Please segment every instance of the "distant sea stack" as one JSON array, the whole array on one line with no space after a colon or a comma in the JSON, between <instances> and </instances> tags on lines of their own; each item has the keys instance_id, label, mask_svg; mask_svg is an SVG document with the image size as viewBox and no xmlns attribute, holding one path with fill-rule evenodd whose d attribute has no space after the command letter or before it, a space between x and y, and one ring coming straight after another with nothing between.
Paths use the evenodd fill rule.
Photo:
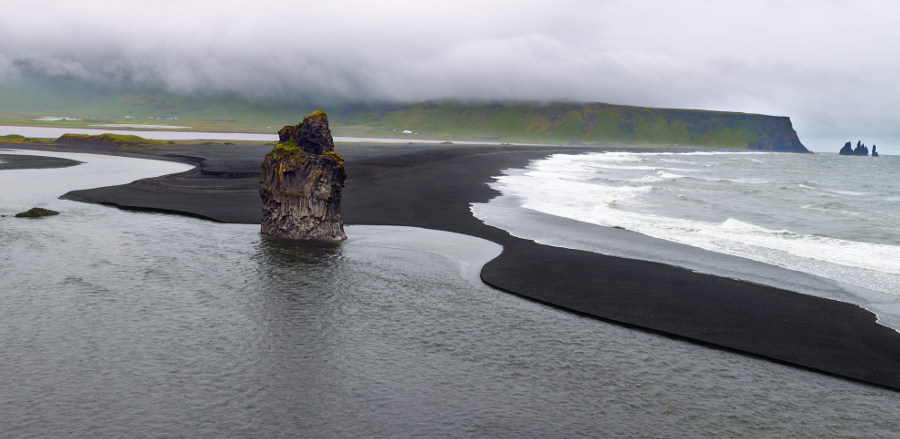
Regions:
<instances>
[{"instance_id":1,"label":"distant sea stack","mask_svg":"<svg viewBox=\"0 0 900 439\"><path fill-rule=\"evenodd\" d=\"M267 154L263 163L260 182L260 191L263 212L261 226L261 234L280 239L315 242L334 242L346 239L343 227L340 208L341 195L346 177L343 159L335 153L327 116L324 111L316 111L304 117L303 121L295 126L287 125L279 131L279 141L271 152Z\"/></svg>"},{"instance_id":2,"label":"distant sea stack","mask_svg":"<svg viewBox=\"0 0 900 439\"><path fill-rule=\"evenodd\" d=\"M852 143L848 140L839 152L839 155L845 155L868 156L869 152L868 147L860 141L857 142L856 148L852 148ZM873 144L873 156L877 157L876 147Z\"/></svg>"}]
</instances>

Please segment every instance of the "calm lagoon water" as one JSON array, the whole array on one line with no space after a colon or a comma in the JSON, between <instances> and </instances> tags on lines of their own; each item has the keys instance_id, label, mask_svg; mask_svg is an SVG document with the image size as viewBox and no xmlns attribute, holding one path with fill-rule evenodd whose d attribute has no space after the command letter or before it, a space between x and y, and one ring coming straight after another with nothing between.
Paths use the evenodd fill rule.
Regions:
<instances>
[{"instance_id":1,"label":"calm lagoon water","mask_svg":"<svg viewBox=\"0 0 900 439\"><path fill-rule=\"evenodd\" d=\"M256 226L219 224L175 216L131 212L55 199L62 193L83 183L76 169L100 165L91 175L120 175L119 166L154 167L150 173L178 172L158 162L80 155L83 165L57 170L0 171L0 268L0 429L5 437L644 437L895 437L900 430L898 393L676 341L561 312L489 288L477 280L478 266L498 253L498 246L467 236L411 228L350 226L345 245L321 248L286 245L261 238ZM63 212L58 216L34 220L15 219L8 215L39 204ZM30 184L9 189L26 174L34 177Z\"/></svg>"}]
</instances>

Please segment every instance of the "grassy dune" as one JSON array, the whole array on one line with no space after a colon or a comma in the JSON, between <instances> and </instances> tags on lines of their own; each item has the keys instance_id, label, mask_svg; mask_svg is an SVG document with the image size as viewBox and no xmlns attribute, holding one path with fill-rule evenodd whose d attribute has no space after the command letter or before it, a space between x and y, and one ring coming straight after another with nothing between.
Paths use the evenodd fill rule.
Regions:
<instances>
[{"instance_id":1,"label":"grassy dune","mask_svg":"<svg viewBox=\"0 0 900 439\"><path fill-rule=\"evenodd\" d=\"M21 135L13 134L9 135L0 136L0 143L23 144L39 143L43 143L46 139L33 139Z\"/></svg>"},{"instance_id":2,"label":"grassy dune","mask_svg":"<svg viewBox=\"0 0 900 439\"><path fill-rule=\"evenodd\" d=\"M165 143L162 141L146 139L138 136L106 133L99 135L69 134L65 134L54 141L55 144L62 145L93 145L97 144L125 149L130 148L144 148L159 145Z\"/></svg>"}]
</instances>

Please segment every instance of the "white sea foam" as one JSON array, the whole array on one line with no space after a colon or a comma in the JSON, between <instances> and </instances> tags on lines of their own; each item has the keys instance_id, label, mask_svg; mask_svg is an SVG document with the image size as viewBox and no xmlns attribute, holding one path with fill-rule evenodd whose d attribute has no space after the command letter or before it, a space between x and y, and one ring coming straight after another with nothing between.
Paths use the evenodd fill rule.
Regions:
<instances>
[{"instance_id":1,"label":"white sea foam","mask_svg":"<svg viewBox=\"0 0 900 439\"><path fill-rule=\"evenodd\" d=\"M671 179L684 178L684 176L682 175L672 173L664 171L658 171L657 174L660 178L665 179Z\"/></svg>"},{"instance_id":2,"label":"white sea foam","mask_svg":"<svg viewBox=\"0 0 900 439\"><path fill-rule=\"evenodd\" d=\"M513 197L521 208L603 226L624 228L644 235L724 254L737 256L829 279L861 289L850 293L828 293L823 296L854 302L874 310L894 328L900 328L900 311L893 315L891 309L900 310L900 243L889 221L878 222L877 218L892 218L899 209L878 203L880 198L864 199L873 192L888 199L900 193L900 184L873 187L869 194L844 188L866 185L850 176L846 182L835 177L834 170L846 167L826 156L744 153L690 153L675 158L668 154L607 153L576 155L557 155L532 163L527 170L497 177L493 187L508 197ZM690 178L672 172L666 165L677 159L679 167L692 166ZM504 227L487 209L472 209L487 222ZM574 240L568 245L557 236L555 244L575 247ZM855 174L866 174L861 170L846 170ZM542 236L523 236L540 241ZM507 221L508 228L521 228ZM652 175L644 171L648 168L656 170Z\"/></svg>"},{"instance_id":3,"label":"white sea foam","mask_svg":"<svg viewBox=\"0 0 900 439\"><path fill-rule=\"evenodd\" d=\"M649 183L658 182L664 179L660 178L662 177L657 177L649 175L646 175L634 180L632 180L632 181L644 183Z\"/></svg>"}]
</instances>

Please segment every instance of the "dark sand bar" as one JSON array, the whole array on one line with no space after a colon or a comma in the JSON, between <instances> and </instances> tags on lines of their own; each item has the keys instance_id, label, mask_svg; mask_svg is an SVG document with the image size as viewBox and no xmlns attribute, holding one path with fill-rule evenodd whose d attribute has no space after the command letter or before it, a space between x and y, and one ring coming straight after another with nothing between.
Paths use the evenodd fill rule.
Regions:
<instances>
[{"instance_id":1,"label":"dark sand bar","mask_svg":"<svg viewBox=\"0 0 900 439\"><path fill-rule=\"evenodd\" d=\"M0 170L27 169L39 169L62 168L78 165L80 162L74 160L52 157L35 156L11 154L4 154L0 150Z\"/></svg>"},{"instance_id":2,"label":"dark sand bar","mask_svg":"<svg viewBox=\"0 0 900 439\"><path fill-rule=\"evenodd\" d=\"M581 147L435 146L394 145L338 145L336 151L345 159L348 175L342 207L346 224L397 225L420 227L473 235L503 245L503 254L483 267L482 278L486 283L514 294L574 312L691 341L882 386L900 391L900 333L876 323L875 315L855 305L804 295L748 282L698 273L672 266L541 245L512 236L475 218L468 209L471 202L485 202L498 194L486 184L504 169L524 167L528 162L555 153L585 153L604 149ZM230 145L208 146L174 146L163 149L124 153L110 148L65 148L65 152L94 152L170 159L199 165L187 173L144 180L127 185L71 192L63 198L117 206L126 209L179 213L221 222L258 223L261 215L258 183L261 160L271 147Z\"/></svg>"}]
</instances>

